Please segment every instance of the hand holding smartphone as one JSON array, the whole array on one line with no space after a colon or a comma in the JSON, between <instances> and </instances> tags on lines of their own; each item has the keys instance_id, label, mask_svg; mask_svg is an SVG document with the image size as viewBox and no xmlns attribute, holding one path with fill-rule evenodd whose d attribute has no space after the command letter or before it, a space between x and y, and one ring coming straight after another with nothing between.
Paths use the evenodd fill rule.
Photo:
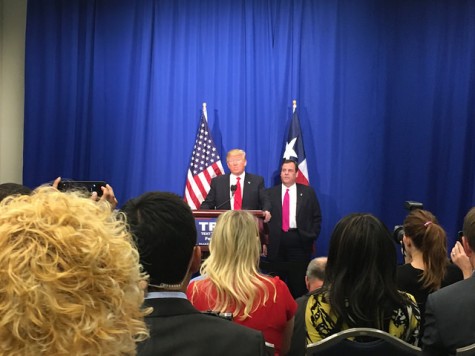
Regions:
<instances>
[{"instance_id":1,"label":"hand holding smartphone","mask_svg":"<svg viewBox=\"0 0 475 356\"><path fill-rule=\"evenodd\" d=\"M106 187L107 182L101 181L80 181L64 180L66 181L61 180L57 187L59 191L80 191L92 193L95 191L100 198L103 194L101 187Z\"/></svg>"}]
</instances>

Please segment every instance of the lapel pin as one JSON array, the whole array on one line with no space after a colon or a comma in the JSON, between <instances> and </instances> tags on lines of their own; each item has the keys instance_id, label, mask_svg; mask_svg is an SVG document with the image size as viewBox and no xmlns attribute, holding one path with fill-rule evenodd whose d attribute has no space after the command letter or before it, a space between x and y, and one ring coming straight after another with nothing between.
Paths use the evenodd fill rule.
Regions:
<instances>
[{"instance_id":1,"label":"lapel pin","mask_svg":"<svg viewBox=\"0 0 475 356\"><path fill-rule=\"evenodd\" d=\"M251 184L251 182L249 181L246 182L249 184Z\"/></svg>"},{"instance_id":2,"label":"lapel pin","mask_svg":"<svg viewBox=\"0 0 475 356\"><path fill-rule=\"evenodd\" d=\"M301 198L303 195L301 192L300 194Z\"/></svg>"}]
</instances>

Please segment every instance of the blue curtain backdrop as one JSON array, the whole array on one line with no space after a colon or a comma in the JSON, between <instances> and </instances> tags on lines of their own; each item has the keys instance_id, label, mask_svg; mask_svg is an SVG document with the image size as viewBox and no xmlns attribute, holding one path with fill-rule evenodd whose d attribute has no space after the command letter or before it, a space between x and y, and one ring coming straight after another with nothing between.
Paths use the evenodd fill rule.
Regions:
<instances>
[{"instance_id":1,"label":"blue curtain backdrop","mask_svg":"<svg viewBox=\"0 0 475 356\"><path fill-rule=\"evenodd\" d=\"M402 204L406 200L420 201L437 216L448 232L451 245L465 213L475 202L475 1L353 0L88 0L29 0L27 13L24 184L34 187L58 176L80 180L104 180L112 184L121 202L149 190L164 190L183 195L187 171L203 102L207 102L210 127L222 155L232 148L244 148L248 154L248 171L264 176L267 186L275 183L291 117L292 98L297 100L308 163L311 185L316 189L323 211L323 229L317 245L317 255L325 255L333 225L345 214L356 211L371 212L383 219L390 229L401 222L406 214Z\"/></svg>"}]
</instances>

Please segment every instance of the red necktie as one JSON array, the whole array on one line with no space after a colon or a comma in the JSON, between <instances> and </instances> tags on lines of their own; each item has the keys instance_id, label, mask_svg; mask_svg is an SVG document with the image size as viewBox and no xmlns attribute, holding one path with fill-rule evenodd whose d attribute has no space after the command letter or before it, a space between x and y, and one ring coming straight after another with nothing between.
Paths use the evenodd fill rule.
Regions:
<instances>
[{"instance_id":1,"label":"red necktie","mask_svg":"<svg viewBox=\"0 0 475 356\"><path fill-rule=\"evenodd\" d=\"M289 206L290 204L289 189L286 189L284 196L282 207L282 230L286 232L289 230L289 210L290 210Z\"/></svg>"},{"instance_id":2,"label":"red necktie","mask_svg":"<svg viewBox=\"0 0 475 356\"><path fill-rule=\"evenodd\" d=\"M242 197L240 181L241 177L237 177L236 190L234 196L234 210L241 210L242 204Z\"/></svg>"}]
</instances>

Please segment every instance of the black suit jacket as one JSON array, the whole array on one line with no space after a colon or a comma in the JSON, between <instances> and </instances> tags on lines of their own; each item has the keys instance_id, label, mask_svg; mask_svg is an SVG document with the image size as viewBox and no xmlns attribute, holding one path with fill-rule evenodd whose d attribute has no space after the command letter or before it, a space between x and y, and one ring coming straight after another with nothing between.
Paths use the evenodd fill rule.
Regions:
<instances>
[{"instance_id":1,"label":"black suit jacket","mask_svg":"<svg viewBox=\"0 0 475 356\"><path fill-rule=\"evenodd\" d=\"M263 178L260 176L251 174L246 172L244 182L241 182L241 186L243 190L242 209L245 210L269 210L270 206L265 193L264 182ZM201 204L200 209L218 209L229 210L231 209L230 198L230 174L218 176L211 180L210 189L206 198Z\"/></svg>"},{"instance_id":2,"label":"black suit jacket","mask_svg":"<svg viewBox=\"0 0 475 356\"><path fill-rule=\"evenodd\" d=\"M231 321L202 313L195 309L188 300L179 298L145 299L145 306L151 306L154 310L152 314L146 317L146 322L150 330L150 338L139 344L137 350L139 356L180 355L192 356L213 355L219 356L226 355L247 355L252 356L265 354L265 342L261 332L237 324Z\"/></svg>"},{"instance_id":3,"label":"black suit jacket","mask_svg":"<svg viewBox=\"0 0 475 356\"><path fill-rule=\"evenodd\" d=\"M429 295L427 299L425 310L425 323L424 334L422 338L422 347L425 355L442 355L455 354L456 348L460 348L475 343L475 277L472 277L443 288Z\"/></svg>"},{"instance_id":4,"label":"black suit jacket","mask_svg":"<svg viewBox=\"0 0 475 356\"><path fill-rule=\"evenodd\" d=\"M299 235L302 240L302 247L312 252L313 244L321 231L321 209L313 187L297 184L297 196L296 219ZM269 242L267 254L270 261L277 257L279 249L282 230L282 184L279 184L267 190L267 193L271 206L270 212L272 217L269 223Z\"/></svg>"}]
</instances>

